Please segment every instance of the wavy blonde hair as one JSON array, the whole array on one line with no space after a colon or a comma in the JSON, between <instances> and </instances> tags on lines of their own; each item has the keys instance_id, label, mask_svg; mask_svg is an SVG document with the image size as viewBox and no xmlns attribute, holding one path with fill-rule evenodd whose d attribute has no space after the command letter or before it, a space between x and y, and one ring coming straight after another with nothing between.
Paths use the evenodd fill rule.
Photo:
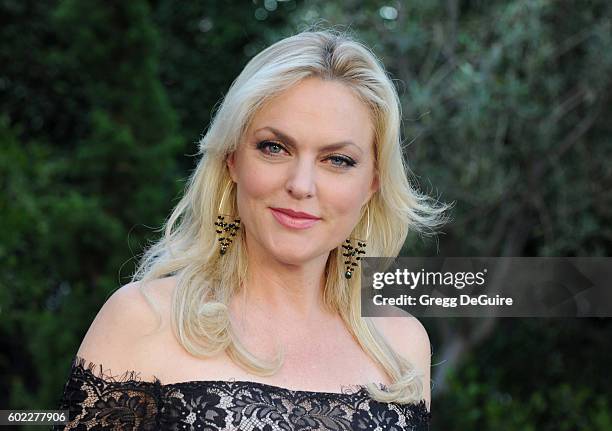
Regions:
<instances>
[{"instance_id":1,"label":"wavy blonde hair","mask_svg":"<svg viewBox=\"0 0 612 431\"><path fill-rule=\"evenodd\" d=\"M275 374L282 364L282 354L269 362L253 355L244 346L233 331L228 310L229 301L240 289L247 276L246 236L239 232L226 254L220 256L214 225L225 186L231 181L226 164L226 156L237 148L255 113L267 101L309 76L344 83L369 107L375 130L375 155L380 187L367 204L372 222L367 244L369 256L398 256L410 229L427 235L434 233L433 229L446 222L445 210L449 207L413 190L408 179L408 169L403 158L400 133L401 121L401 105L393 83L374 54L362 44L343 32L329 30L305 31L276 42L251 59L231 86L217 111L207 132L200 142L201 159L188 181L184 195L162 227L163 236L145 251L131 281L140 281L141 289L148 281L176 274L177 281L172 300L172 325L178 340L188 352L197 357L210 357L225 351L234 362L250 372L264 376ZM324 303L329 310L338 313L366 353L385 369L393 382L385 391L372 382L365 386L372 398L385 402L411 403L421 401L423 394L421 376L409 361L395 352L376 329L372 320L360 316L360 276L358 270L352 279L345 279L341 244L330 253L326 266L326 281L324 289ZM233 186L225 199L227 206L222 213L237 214L236 191ZM354 237L365 238L366 217L362 217L352 232ZM150 305L160 314L155 302L142 290Z\"/></svg>"}]
</instances>

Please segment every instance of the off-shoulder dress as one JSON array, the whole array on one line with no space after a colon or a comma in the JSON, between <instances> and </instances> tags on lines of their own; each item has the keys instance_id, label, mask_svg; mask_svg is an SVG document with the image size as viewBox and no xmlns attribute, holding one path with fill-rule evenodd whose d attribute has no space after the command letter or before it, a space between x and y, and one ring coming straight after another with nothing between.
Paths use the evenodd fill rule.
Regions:
<instances>
[{"instance_id":1,"label":"off-shoulder dress","mask_svg":"<svg viewBox=\"0 0 612 431\"><path fill-rule=\"evenodd\" d=\"M52 430L223 430L265 431L318 430L334 431L357 430L386 430L401 431L428 430L431 416L424 401L413 404L385 403L373 400L363 385L343 387L340 393L294 390L257 382L234 380L203 380L164 384L157 378L152 381L141 380L136 371L129 371L119 376L114 376L104 371L103 364L94 364L77 355L73 359L69 376L59 403L59 409L70 411L68 425L55 425Z\"/></svg>"}]
</instances>

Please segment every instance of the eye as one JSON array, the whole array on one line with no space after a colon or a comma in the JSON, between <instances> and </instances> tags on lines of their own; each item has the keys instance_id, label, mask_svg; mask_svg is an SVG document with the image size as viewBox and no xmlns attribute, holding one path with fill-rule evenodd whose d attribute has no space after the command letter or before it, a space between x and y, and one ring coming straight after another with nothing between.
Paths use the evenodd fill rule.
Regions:
<instances>
[{"instance_id":1,"label":"eye","mask_svg":"<svg viewBox=\"0 0 612 431\"><path fill-rule=\"evenodd\" d=\"M279 143L275 141L262 141L257 144L257 149L261 151L265 154L280 154L280 151L284 150L286 151L284 147ZM264 149L268 149L267 151Z\"/></svg>"},{"instance_id":2,"label":"eye","mask_svg":"<svg viewBox=\"0 0 612 431\"><path fill-rule=\"evenodd\" d=\"M353 166L355 166L356 162L350 158L349 157L341 156L331 156L327 158L332 161L332 165L336 167L343 168L349 168Z\"/></svg>"}]
</instances>

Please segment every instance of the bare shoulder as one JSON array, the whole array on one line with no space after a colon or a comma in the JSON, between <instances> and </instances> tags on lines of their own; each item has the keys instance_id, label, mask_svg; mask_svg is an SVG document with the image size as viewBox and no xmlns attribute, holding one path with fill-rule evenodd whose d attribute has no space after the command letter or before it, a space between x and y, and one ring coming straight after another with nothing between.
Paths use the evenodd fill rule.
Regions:
<instances>
[{"instance_id":1,"label":"bare shoulder","mask_svg":"<svg viewBox=\"0 0 612 431\"><path fill-rule=\"evenodd\" d=\"M422 373L423 385L423 396L429 406L431 397L430 383L431 351L431 346L428 334L424 326L418 319L406 312L400 310L395 313L393 317L373 317L371 318L375 326L387 340L395 350L399 354L405 358Z\"/></svg>"},{"instance_id":2,"label":"bare shoulder","mask_svg":"<svg viewBox=\"0 0 612 431\"><path fill-rule=\"evenodd\" d=\"M415 365L428 366L430 362L431 348L429 337L425 328L419 320L410 314L407 314L390 317L371 317L376 327L398 353L415 364Z\"/></svg>"},{"instance_id":3,"label":"bare shoulder","mask_svg":"<svg viewBox=\"0 0 612 431\"><path fill-rule=\"evenodd\" d=\"M171 295L175 282L173 277L148 282L144 285L140 282L129 283L116 290L106 301L97 314L90 326L76 354L89 362L102 365L104 369L111 370L112 374L129 370L140 369L139 359L143 349L155 334L168 325L167 319ZM160 330L158 315L144 295L142 290L145 290L160 312L162 326Z\"/></svg>"}]
</instances>

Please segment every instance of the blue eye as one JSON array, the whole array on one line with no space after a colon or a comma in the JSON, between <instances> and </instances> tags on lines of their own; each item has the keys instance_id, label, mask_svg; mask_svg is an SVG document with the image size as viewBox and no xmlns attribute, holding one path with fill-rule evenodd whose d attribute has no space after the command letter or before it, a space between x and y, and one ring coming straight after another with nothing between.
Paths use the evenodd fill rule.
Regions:
<instances>
[{"instance_id":1,"label":"blue eye","mask_svg":"<svg viewBox=\"0 0 612 431\"><path fill-rule=\"evenodd\" d=\"M273 153L279 153L282 148L281 146L275 143L270 143L272 144L267 147L272 150L270 151ZM278 151L273 150L274 148L278 149Z\"/></svg>"},{"instance_id":2,"label":"blue eye","mask_svg":"<svg viewBox=\"0 0 612 431\"><path fill-rule=\"evenodd\" d=\"M265 153L266 153L266 151L262 151L266 148L268 148L269 153L272 154L280 154L280 150L284 150L283 146L277 142L273 141L262 141L257 144L257 149ZM279 151L275 151L271 149L278 149Z\"/></svg>"},{"instance_id":3,"label":"blue eye","mask_svg":"<svg viewBox=\"0 0 612 431\"><path fill-rule=\"evenodd\" d=\"M333 161L332 164L333 166L343 168L348 168L354 166L356 163L351 159L346 157L340 156L332 156L328 158L328 159ZM335 161L340 163L333 163Z\"/></svg>"},{"instance_id":4,"label":"blue eye","mask_svg":"<svg viewBox=\"0 0 612 431\"><path fill-rule=\"evenodd\" d=\"M283 145L276 141L265 140L257 143L256 148L263 153L269 156L280 155L282 151L288 152ZM345 156L333 155L326 158L326 160L331 160L331 166L341 169L347 169L352 167L356 165L356 163L352 158Z\"/></svg>"}]
</instances>

